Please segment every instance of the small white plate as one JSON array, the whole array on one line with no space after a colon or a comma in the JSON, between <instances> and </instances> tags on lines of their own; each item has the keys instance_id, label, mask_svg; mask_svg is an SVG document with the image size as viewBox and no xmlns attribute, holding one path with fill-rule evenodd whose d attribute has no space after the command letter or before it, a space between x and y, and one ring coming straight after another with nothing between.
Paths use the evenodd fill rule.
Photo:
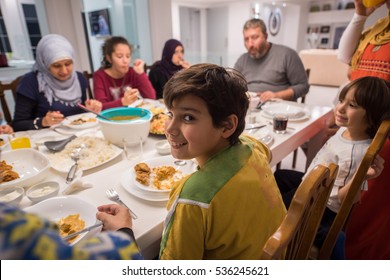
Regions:
<instances>
[{"instance_id":1,"label":"small white plate","mask_svg":"<svg viewBox=\"0 0 390 280\"><path fill-rule=\"evenodd\" d=\"M75 197L53 197L26 208L24 209L26 212L33 213L52 221L57 223L60 219L68 216L74 214L80 214L80 218L85 221L85 227L93 226L96 222L97 207L94 206L85 201ZM71 244L73 245L80 241L88 233L86 232L79 235Z\"/></svg>"},{"instance_id":2,"label":"small white plate","mask_svg":"<svg viewBox=\"0 0 390 280\"><path fill-rule=\"evenodd\" d=\"M82 113L84 114L79 114L71 116L66 117L62 122L61 124L66 127L73 129L80 130L91 128L98 126L99 124L96 118L96 115L92 113ZM95 121L91 122L86 122L82 124L72 124L72 121L77 120L79 119L84 119L86 120L91 119L95 119Z\"/></svg>"}]
</instances>

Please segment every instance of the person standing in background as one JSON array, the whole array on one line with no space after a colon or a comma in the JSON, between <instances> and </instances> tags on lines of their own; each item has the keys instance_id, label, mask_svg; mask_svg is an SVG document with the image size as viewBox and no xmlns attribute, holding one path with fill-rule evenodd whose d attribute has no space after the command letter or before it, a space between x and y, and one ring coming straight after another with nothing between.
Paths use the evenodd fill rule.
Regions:
<instances>
[{"instance_id":1,"label":"person standing in background","mask_svg":"<svg viewBox=\"0 0 390 280\"><path fill-rule=\"evenodd\" d=\"M167 81L177 72L183 69L187 69L190 65L187 61L184 60L184 48L181 42L175 39L170 39L166 41L163 49L162 56L161 60L155 62L152 66L148 75L151 82L156 92L157 99L163 98L163 88Z\"/></svg>"},{"instance_id":2,"label":"person standing in background","mask_svg":"<svg viewBox=\"0 0 390 280\"><path fill-rule=\"evenodd\" d=\"M364 192L361 197L360 203L355 206L351 214L346 234L346 258L351 259L390 259L390 249L388 237L390 230L390 190L388 183L390 180L390 168L388 163L379 177L369 181L368 186L368 191ZM385 17L380 19L372 26L362 33L366 20L375 10L385 4L390 11L390 0L387 0L373 7L365 7L362 0L354 0L355 8L355 13L340 40L338 59L351 65L351 79L354 80L363 76L375 76L390 81L390 13ZM386 162L390 162L390 140L388 138L380 154Z\"/></svg>"},{"instance_id":3,"label":"person standing in background","mask_svg":"<svg viewBox=\"0 0 390 280\"><path fill-rule=\"evenodd\" d=\"M145 98L155 99L156 95L155 91L147 76L144 71L144 62L140 59L135 60L132 67L129 66L131 61L131 46L125 38L118 36L113 36L106 40L102 47L102 67L94 73L93 78L94 97L103 103L103 109L130 105L136 101L140 95Z\"/></svg>"},{"instance_id":4,"label":"person standing in background","mask_svg":"<svg viewBox=\"0 0 390 280\"><path fill-rule=\"evenodd\" d=\"M296 51L284 46L272 43L267 41L268 35L265 23L260 19L250 19L244 24L243 33L245 46L248 52L241 55L233 67L242 73L245 77L248 83L248 91L255 92L259 95L261 103L272 98L277 98L296 101L300 97L304 97L309 90L308 79L303 64Z\"/></svg>"}]
</instances>

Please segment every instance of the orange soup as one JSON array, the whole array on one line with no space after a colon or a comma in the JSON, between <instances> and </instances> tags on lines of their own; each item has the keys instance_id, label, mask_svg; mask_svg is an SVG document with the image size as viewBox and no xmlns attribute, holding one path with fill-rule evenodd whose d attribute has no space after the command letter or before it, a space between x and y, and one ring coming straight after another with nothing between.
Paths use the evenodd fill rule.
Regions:
<instances>
[{"instance_id":1,"label":"orange soup","mask_svg":"<svg viewBox=\"0 0 390 280\"><path fill-rule=\"evenodd\" d=\"M133 120L138 119L141 117L139 116L116 116L108 118L111 120L118 121Z\"/></svg>"}]
</instances>

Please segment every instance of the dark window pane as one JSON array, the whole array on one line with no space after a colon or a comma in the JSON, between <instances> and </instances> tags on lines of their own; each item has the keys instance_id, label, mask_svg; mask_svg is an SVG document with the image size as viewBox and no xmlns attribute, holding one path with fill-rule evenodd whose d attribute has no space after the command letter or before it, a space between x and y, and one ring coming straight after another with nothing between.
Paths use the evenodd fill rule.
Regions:
<instances>
[{"instance_id":1,"label":"dark window pane","mask_svg":"<svg viewBox=\"0 0 390 280\"><path fill-rule=\"evenodd\" d=\"M32 47L37 46L37 45L41 38L41 36L31 36L30 38L30 42Z\"/></svg>"},{"instance_id":2,"label":"dark window pane","mask_svg":"<svg viewBox=\"0 0 390 280\"><path fill-rule=\"evenodd\" d=\"M35 5L31 4L22 4L23 10L25 17L26 18L32 17L33 18L37 18L37 14L36 12Z\"/></svg>"},{"instance_id":3,"label":"dark window pane","mask_svg":"<svg viewBox=\"0 0 390 280\"><path fill-rule=\"evenodd\" d=\"M33 34L38 34L42 33L40 31L39 23L37 22L28 22L27 25L28 32L30 35L31 36Z\"/></svg>"}]
</instances>

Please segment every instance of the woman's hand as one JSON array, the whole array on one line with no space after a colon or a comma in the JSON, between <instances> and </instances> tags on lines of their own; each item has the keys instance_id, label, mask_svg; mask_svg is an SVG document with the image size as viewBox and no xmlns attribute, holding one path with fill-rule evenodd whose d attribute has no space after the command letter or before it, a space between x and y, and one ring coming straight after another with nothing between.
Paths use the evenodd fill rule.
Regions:
<instances>
[{"instance_id":1,"label":"woman's hand","mask_svg":"<svg viewBox=\"0 0 390 280\"><path fill-rule=\"evenodd\" d=\"M5 125L1 125L0 128L0 134L10 134L14 132L12 127L7 124Z\"/></svg>"},{"instance_id":2,"label":"woman's hand","mask_svg":"<svg viewBox=\"0 0 390 280\"><path fill-rule=\"evenodd\" d=\"M61 123L64 119L64 115L59 111L49 111L42 120L42 126L44 127L48 127Z\"/></svg>"},{"instance_id":3,"label":"woman's hand","mask_svg":"<svg viewBox=\"0 0 390 280\"><path fill-rule=\"evenodd\" d=\"M132 219L128 209L125 207L115 204L111 204L107 205L103 205L98 207L98 211L99 211L96 215L97 219L103 222L103 229L106 230L114 231L118 230L122 228L132 228Z\"/></svg>"},{"instance_id":4,"label":"woman's hand","mask_svg":"<svg viewBox=\"0 0 390 280\"><path fill-rule=\"evenodd\" d=\"M123 106L127 106L131 104L137 100L139 95L139 90L134 88L127 87L125 93L124 91L124 95L121 100Z\"/></svg>"},{"instance_id":5,"label":"woman's hand","mask_svg":"<svg viewBox=\"0 0 390 280\"><path fill-rule=\"evenodd\" d=\"M140 74L144 73L144 65L145 65L144 61L140 59L136 59L133 64L133 68L136 73L140 75Z\"/></svg>"},{"instance_id":6,"label":"woman's hand","mask_svg":"<svg viewBox=\"0 0 390 280\"><path fill-rule=\"evenodd\" d=\"M102 103L100 101L93 99L87 99L85 103L86 107L96 113L100 113L102 109Z\"/></svg>"},{"instance_id":7,"label":"woman's hand","mask_svg":"<svg viewBox=\"0 0 390 280\"><path fill-rule=\"evenodd\" d=\"M184 69L188 69L190 67L190 63L187 61L183 60L179 62L181 63L180 64L183 68Z\"/></svg>"}]
</instances>

